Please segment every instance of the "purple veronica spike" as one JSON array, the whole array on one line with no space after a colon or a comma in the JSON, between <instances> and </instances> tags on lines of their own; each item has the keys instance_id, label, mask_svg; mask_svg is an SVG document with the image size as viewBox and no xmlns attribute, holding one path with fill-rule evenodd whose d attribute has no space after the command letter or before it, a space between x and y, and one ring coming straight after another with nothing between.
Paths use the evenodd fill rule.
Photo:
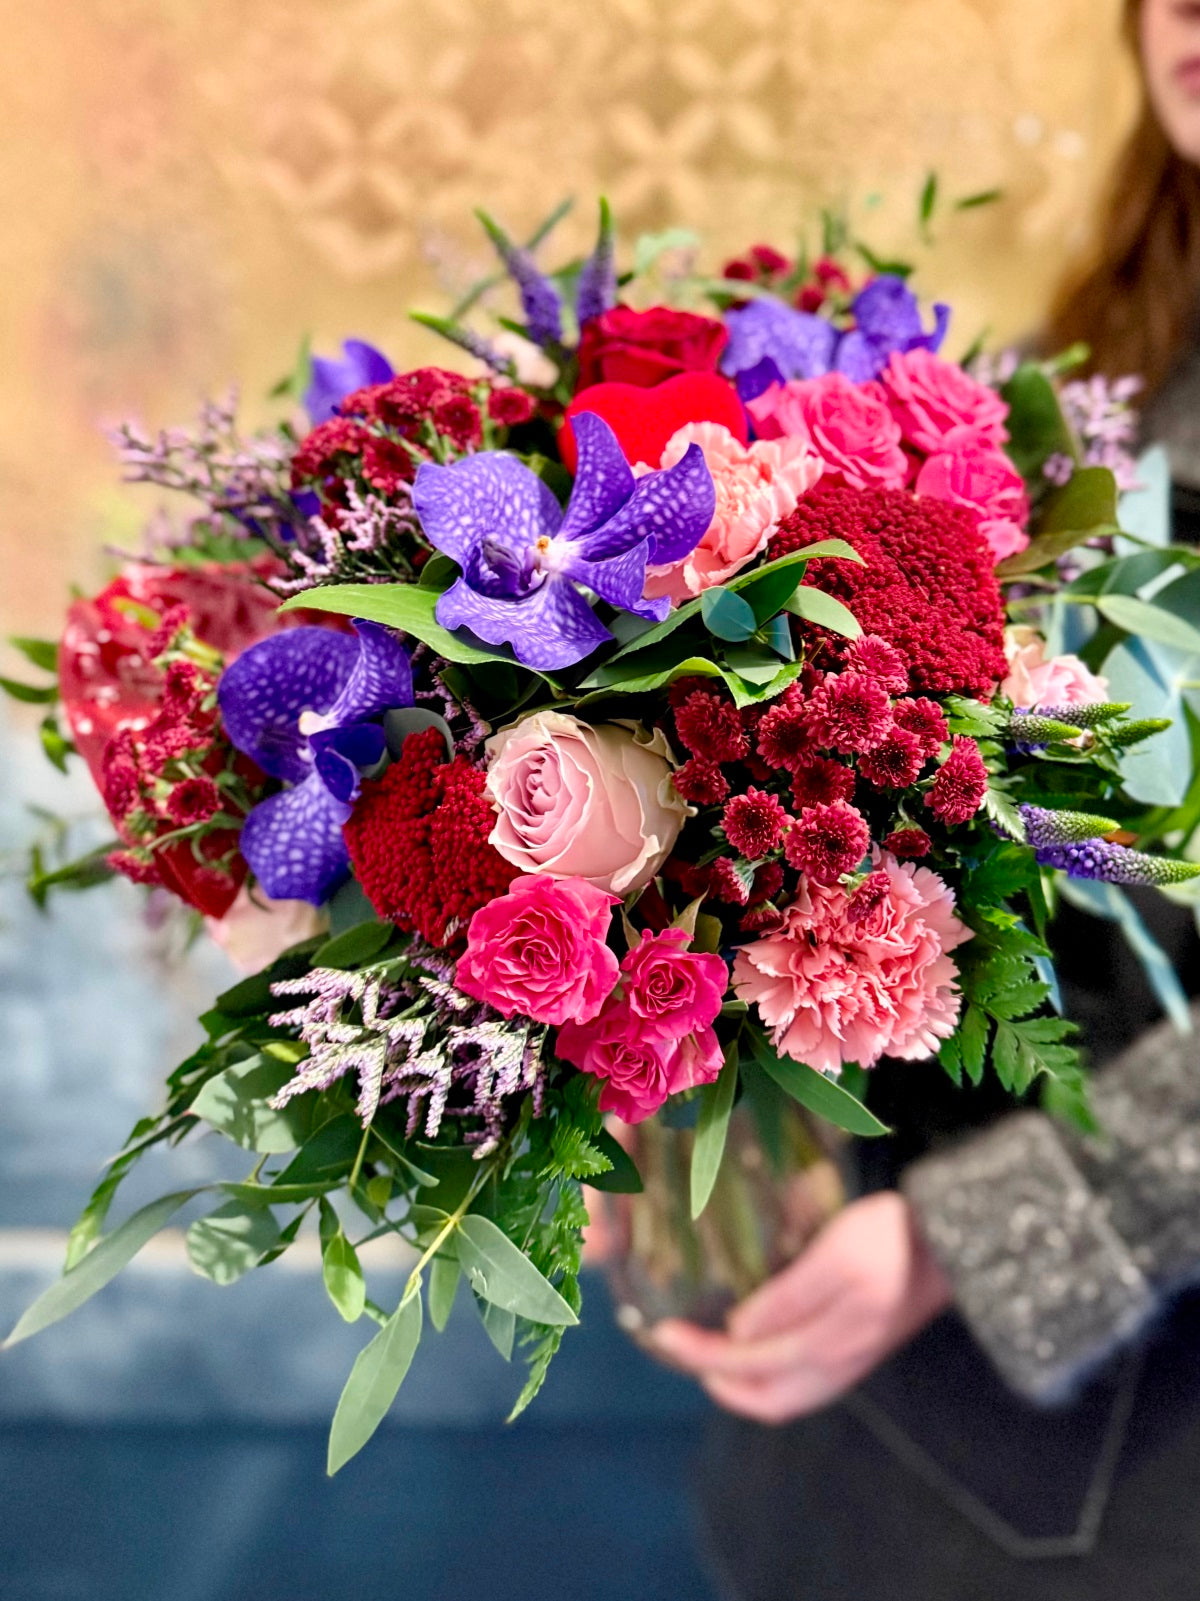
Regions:
<instances>
[{"instance_id":1,"label":"purple veronica spike","mask_svg":"<svg viewBox=\"0 0 1200 1601\"><path fill-rule=\"evenodd\" d=\"M1200 874L1200 863L1187 862L1141 852L1101 839L1047 845L1035 852L1039 864L1065 871L1067 876L1121 885L1161 885L1180 882Z\"/></svg>"},{"instance_id":2,"label":"purple veronica spike","mask_svg":"<svg viewBox=\"0 0 1200 1601\"><path fill-rule=\"evenodd\" d=\"M692 550L711 522L716 494L700 449L692 446L677 466L634 478L606 421L587 412L574 419L580 450L575 486L565 513L535 473L513 458L499 453L481 453L448 466L422 464L413 486L413 502L430 543L459 562L463 576L437 601L436 618L446 629L467 628L490 644L511 644L518 660L537 670L552 671L575 664L612 637L577 585L620 608L658 619L667 613L662 601L643 601L646 562L675 560Z\"/></svg>"},{"instance_id":3,"label":"purple veronica spike","mask_svg":"<svg viewBox=\"0 0 1200 1601\"><path fill-rule=\"evenodd\" d=\"M314 426L333 417L341 400L363 386L385 382L394 376L394 369L383 354L363 340L349 339L343 341L343 358L313 357L311 364L311 382L302 400Z\"/></svg>"},{"instance_id":4,"label":"purple veronica spike","mask_svg":"<svg viewBox=\"0 0 1200 1601\"><path fill-rule=\"evenodd\" d=\"M414 704L410 659L389 630L373 622L355 621L356 639L322 627L301 627L263 639L236 658L220 677L217 700L230 741L274 776L293 786L259 804L248 815L239 840L242 852L268 896L322 903L347 871L349 859L341 831L359 792L362 769L372 768L385 754L385 737L379 722L387 711Z\"/></svg>"},{"instance_id":5,"label":"purple veronica spike","mask_svg":"<svg viewBox=\"0 0 1200 1601\"><path fill-rule=\"evenodd\" d=\"M722 369L733 376L754 368L766 357L774 363L783 379L819 377L831 368L838 335L832 324L813 314L799 311L775 299L761 298L726 313L725 321L730 338L721 362Z\"/></svg>"},{"instance_id":6,"label":"purple veronica spike","mask_svg":"<svg viewBox=\"0 0 1200 1601\"><path fill-rule=\"evenodd\" d=\"M506 269L514 281L519 292L529 338L538 346L562 345L562 312L560 295L554 283L538 269L529 251L514 244L493 221L480 211L480 217Z\"/></svg>"},{"instance_id":7,"label":"purple veronica spike","mask_svg":"<svg viewBox=\"0 0 1200 1601\"><path fill-rule=\"evenodd\" d=\"M610 214L606 203L602 202L600 232L594 252L584 263L578 278L576 292L576 316L580 326L609 309L616 303L618 290L615 266L614 241Z\"/></svg>"}]
</instances>

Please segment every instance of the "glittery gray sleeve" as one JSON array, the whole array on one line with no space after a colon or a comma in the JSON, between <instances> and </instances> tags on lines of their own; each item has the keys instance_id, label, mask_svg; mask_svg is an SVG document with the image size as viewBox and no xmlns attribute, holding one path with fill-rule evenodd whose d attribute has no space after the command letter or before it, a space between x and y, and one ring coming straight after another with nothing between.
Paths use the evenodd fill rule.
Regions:
<instances>
[{"instance_id":1,"label":"glittery gray sleeve","mask_svg":"<svg viewBox=\"0 0 1200 1601\"><path fill-rule=\"evenodd\" d=\"M1093 1101L1106 1135L1083 1141L1036 1112L1014 1113L981 1134L927 1157L907 1170L903 1187L918 1212L924 1232L952 1282L958 1307L1008 1383L1029 1398L1050 1402L1067 1397L1113 1350L1137 1335L1173 1291L1200 1274L1200 1046L1195 1035L1182 1037L1167 1024L1148 1033L1095 1078Z\"/></svg>"}]
</instances>

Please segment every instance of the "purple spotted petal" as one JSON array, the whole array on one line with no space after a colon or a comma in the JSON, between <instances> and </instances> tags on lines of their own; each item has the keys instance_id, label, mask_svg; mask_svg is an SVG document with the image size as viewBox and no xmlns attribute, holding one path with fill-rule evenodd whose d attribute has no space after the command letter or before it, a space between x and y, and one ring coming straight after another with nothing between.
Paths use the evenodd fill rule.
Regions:
<instances>
[{"instance_id":1,"label":"purple spotted petal","mask_svg":"<svg viewBox=\"0 0 1200 1601\"><path fill-rule=\"evenodd\" d=\"M785 378L810 378L820 376L831 368L837 334L832 325L814 314L799 311L776 300L763 298L729 311L725 318L729 341L721 361L722 371L734 375L754 367L766 356L774 361Z\"/></svg>"},{"instance_id":2,"label":"purple spotted petal","mask_svg":"<svg viewBox=\"0 0 1200 1601\"><path fill-rule=\"evenodd\" d=\"M465 567L469 554L484 540L493 540L509 553L523 551L544 535L554 535L561 525L562 511L552 492L538 476L514 458L494 451L473 455L446 467L425 462L418 468L411 497L426 536L435 547Z\"/></svg>"},{"instance_id":3,"label":"purple spotted petal","mask_svg":"<svg viewBox=\"0 0 1200 1601\"><path fill-rule=\"evenodd\" d=\"M880 274L871 280L853 299L852 308L856 327L870 343L885 345L890 349L904 349L915 339L921 338L923 331L918 301L903 279L893 274Z\"/></svg>"},{"instance_id":4,"label":"purple spotted petal","mask_svg":"<svg viewBox=\"0 0 1200 1601\"><path fill-rule=\"evenodd\" d=\"M337 725L364 722L388 710L413 705L413 685L410 658L391 630L381 624L356 619L353 625L358 636L358 657L351 674L329 712L330 720Z\"/></svg>"},{"instance_id":5,"label":"purple spotted petal","mask_svg":"<svg viewBox=\"0 0 1200 1601\"><path fill-rule=\"evenodd\" d=\"M744 404L757 397L775 384L782 385L785 381L784 375L780 367L770 356L762 358L751 367L738 371L736 378L736 386L739 397Z\"/></svg>"},{"instance_id":6,"label":"purple spotted petal","mask_svg":"<svg viewBox=\"0 0 1200 1601\"><path fill-rule=\"evenodd\" d=\"M271 636L248 648L226 668L218 683L218 700L225 728L234 746L253 759L267 774L296 783L305 778L310 770L303 754L308 744L298 729L302 712L328 713L352 675L360 654L359 641L328 628L300 627Z\"/></svg>"},{"instance_id":7,"label":"purple spotted petal","mask_svg":"<svg viewBox=\"0 0 1200 1601\"><path fill-rule=\"evenodd\" d=\"M436 620L448 629L467 628L488 644L511 644L517 660L538 671L553 671L573 665L613 637L567 577L551 576L524 599L500 599L482 595L461 579L437 601Z\"/></svg>"},{"instance_id":8,"label":"purple spotted petal","mask_svg":"<svg viewBox=\"0 0 1200 1601\"><path fill-rule=\"evenodd\" d=\"M623 609L660 622L669 613L670 603L666 596L656 600L643 600L649 543L644 541L624 554L598 563L574 559L565 570L572 580L588 587L604 601Z\"/></svg>"},{"instance_id":9,"label":"purple spotted petal","mask_svg":"<svg viewBox=\"0 0 1200 1601\"><path fill-rule=\"evenodd\" d=\"M241 831L240 848L266 895L273 899L298 899L320 906L349 872L349 855L342 836L342 824L350 810L335 799L315 771L303 783L264 800L250 812Z\"/></svg>"},{"instance_id":10,"label":"purple spotted petal","mask_svg":"<svg viewBox=\"0 0 1200 1601\"><path fill-rule=\"evenodd\" d=\"M715 486L699 445L691 444L677 465L648 474L638 480L632 497L609 522L577 541L580 553L587 560L596 561L624 553L642 540L650 540L648 560L660 565L681 559L693 550L711 524L715 510Z\"/></svg>"},{"instance_id":11,"label":"purple spotted petal","mask_svg":"<svg viewBox=\"0 0 1200 1601\"><path fill-rule=\"evenodd\" d=\"M343 358L313 357L311 363L311 382L302 400L314 426L334 416L339 402L354 391L365 386L385 382L394 376L394 369L383 354L364 341L350 339L343 341Z\"/></svg>"},{"instance_id":12,"label":"purple spotted petal","mask_svg":"<svg viewBox=\"0 0 1200 1601\"><path fill-rule=\"evenodd\" d=\"M578 448L578 461L574 485L561 528L562 537L575 539L612 519L634 492L636 480L610 425L596 414L583 412L570 421Z\"/></svg>"}]
</instances>

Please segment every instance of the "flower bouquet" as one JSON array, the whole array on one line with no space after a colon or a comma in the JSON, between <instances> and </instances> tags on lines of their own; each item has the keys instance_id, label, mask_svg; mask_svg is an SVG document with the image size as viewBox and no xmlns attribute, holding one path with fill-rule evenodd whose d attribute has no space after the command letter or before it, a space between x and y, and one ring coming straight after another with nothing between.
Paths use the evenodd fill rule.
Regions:
<instances>
[{"instance_id":1,"label":"flower bouquet","mask_svg":"<svg viewBox=\"0 0 1200 1601\"><path fill-rule=\"evenodd\" d=\"M276 429L244 439L230 406L208 406L196 432L119 431L127 476L188 496L185 521L152 523L146 547L96 596L71 603L60 643L17 642L53 683L10 687L46 707L42 736L51 759L83 758L103 798L116 838L73 865L34 860L33 893L118 873L181 903L253 971L201 1017L205 1041L168 1076L162 1109L137 1124L72 1232L65 1274L23 1316L9 1344L78 1308L178 1212L205 1197L186 1234L192 1266L222 1284L279 1257L309 1224L319 1231L327 1293L343 1318L379 1324L353 1366L332 1425L331 1472L361 1448L389 1409L427 1322L442 1328L461 1279L504 1355L520 1340L530 1369L513 1414L534 1396L566 1329L577 1321L585 1191L639 1192L639 1164L675 1173L668 1212L699 1273L723 1252L734 1291L773 1261L753 1240L770 1189L830 1158L820 1127L868 1137L887 1132L865 1103L872 1065L937 1057L955 1081L992 1073L1017 1097L1042 1079L1058 1109L1088 1115L1072 1024L1059 1015L1046 931L1061 886L1178 885L1200 870L1172 853L1198 821L1188 717L1162 793L1163 684L1150 649L1197 653L1194 554L1119 531L1115 469L1128 474L1126 393L1067 393L1054 365L953 362L941 354L949 308L923 312L901 269L851 271L849 250L807 263L760 246L710 280L661 241L642 242L638 273L619 276L605 207L594 252L550 274L485 218L521 310L484 333L466 320L482 295L433 325L471 359L476 375L430 367L400 373L364 342L302 363ZM104 1232L120 1181L154 1144L213 1132L249 1153L246 1177L166 1196ZM371 1300L358 1253L364 1240L390 1233L412 1247L412 1269L396 1306ZM741 1232L687 1233L727 1189ZM748 1109L758 1146L728 1132ZM726 1145L756 1184L737 1188Z\"/></svg>"}]
</instances>

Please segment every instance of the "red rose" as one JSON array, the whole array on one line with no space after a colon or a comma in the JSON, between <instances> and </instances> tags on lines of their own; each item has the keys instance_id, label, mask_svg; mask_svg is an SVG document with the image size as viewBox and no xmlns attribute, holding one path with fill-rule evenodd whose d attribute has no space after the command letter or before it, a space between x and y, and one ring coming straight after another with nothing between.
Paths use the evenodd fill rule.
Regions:
<instances>
[{"instance_id":1,"label":"red rose","mask_svg":"<svg viewBox=\"0 0 1200 1601\"><path fill-rule=\"evenodd\" d=\"M727 331L719 321L684 311L658 306L642 312L620 304L583 324L578 352L579 370L576 392L599 382L623 382L647 389L683 372L714 372L727 342Z\"/></svg>"}]
</instances>

